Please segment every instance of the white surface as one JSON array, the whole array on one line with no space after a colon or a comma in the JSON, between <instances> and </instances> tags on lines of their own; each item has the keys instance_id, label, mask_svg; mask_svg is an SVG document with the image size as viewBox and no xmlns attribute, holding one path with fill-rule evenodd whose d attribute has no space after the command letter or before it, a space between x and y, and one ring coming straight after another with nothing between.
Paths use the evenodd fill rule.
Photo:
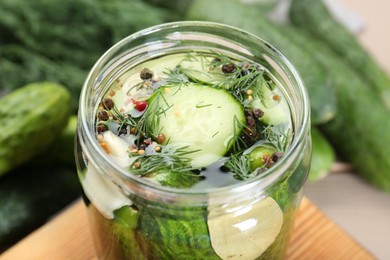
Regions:
<instances>
[{"instance_id":1,"label":"white surface","mask_svg":"<svg viewBox=\"0 0 390 260\"><path fill-rule=\"evenodd\" d=\"M370 252L379 259L384 260L390 259L390 195L379 191L351 173L333 173L318 183L306 185L306 195L328 216ZM358 37L360 41L390 75L390 0L336 0L341 4L361 16L366 26Z\"/></svg>"},{"instance_id":2,"label":"white surface","mask_svg":"<svg viewBox=\"0 0 390 260\"><path fill-rule=\"evenodd\" d=\"M314 203L331 219L363 246L375 256L382 260L390 259L390 195L379 191L366 183L355 175L350 173L333 173L317 183L310 184L306 186L306 196Z\"/></svg>"}]
</instances>

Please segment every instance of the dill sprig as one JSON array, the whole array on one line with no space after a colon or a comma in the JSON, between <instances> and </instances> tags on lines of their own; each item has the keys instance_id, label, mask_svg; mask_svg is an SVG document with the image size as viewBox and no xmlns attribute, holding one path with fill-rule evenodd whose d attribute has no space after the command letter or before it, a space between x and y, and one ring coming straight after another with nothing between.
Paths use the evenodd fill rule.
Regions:
<instances>
[{"instance_id":1,"label":"dill sprig","mask_svg":"<svg viewBox=\"0 0 390 260\"><path fill-rule=\"evenodd\" d=\"M183 68L179 65L175 67L171 69L172 68L167 68L163 73L167 76L163 79L166 85L173 85L180 86L189 84L191 82L189 78L183 70Z\"/></svg>"},{"instance_id":2,"label":"dill sprig","mask_svg":"<svg viewBox=\"0 0 390 260\"><path fill-rule=\"evenodd\" d=\"M271 144L272 145L280 152L281 152L285 153L287 150L292 140L293 136L293 134L290 128L287 129L287 131L283 131L283 130L279 128L274 130L269 126L267 126L262 132L263 135L266 142Z\"/></svg>"},{"instance_id":3,"label":"dill sprig","mask_svg":"<svg viewBox=\"0 0 390 260\"><path fill-rule=\"evenodd\" d=\"M239 180L245 180L257 176L257 171L253 171L251 168L251 164L249 158L243 154L239 153L240 154L235 154L231 155L229 159L225 164L224 166L228 168L233 174L234 178L235 178Z\"/></svg>"},{"instance_id":4,"label":"dill sprig","mask_svg":"<svg viewBox=\"0 0 390 260\"><path fill-rule=\"evenodd\" d=\"M237 117L238 116L234 115L233 122L233 136L230 142L233 142L232 146L232 150L233 152L237 152L247 147L245 140L243 140L242 136L242 132L249 127L244 123L240 122Z\"/></svg>"},{"instance_id":5,"label":"dill sprig","mask_svg":"<svg viewBox=\"0 0 390 260\"><path fill-rule=\"evenodd\" d=\"M171 145L162 146L161 152L155 153L150 155L146 154L137 156L137 160L132 164L131 171L136 174L141 176L145 176L152 173L156 174L168 171L174 173L182 173L189 172L196 169L191 166L192 159L187 157L190 153L191 154L196 152L200 150L189 150L189 146L183 146L175 145L169 144Z\"/></svg>"}]
</instances>

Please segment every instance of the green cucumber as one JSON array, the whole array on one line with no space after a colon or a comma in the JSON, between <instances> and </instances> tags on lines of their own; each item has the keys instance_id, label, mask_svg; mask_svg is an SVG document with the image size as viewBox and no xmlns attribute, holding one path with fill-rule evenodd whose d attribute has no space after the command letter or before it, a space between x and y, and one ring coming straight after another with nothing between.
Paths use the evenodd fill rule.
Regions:
<instances>
[{"instance_id":1,"label":"green cucumber","mask_svg":"<svg viewBox=\"0 0 390 260\"><path fill-rule=\"evenodd\" d=\"M260 119L264 124L269 125L274 125L289 124L289 119L288 117L289 113L289 109L286 102L282 102L279 100L274 100L273 97L276 94L281 97L281 94L275 91L270 89L263 81L260 87L262 94L262 99L254 99L249 105L250 107L259 109L265 113Z\"/></svg>"},{"instance_id":2,"label":"green cucumber","mask_svg":"<svg viewBox=\"0 0 390 260\"><path fill-rule=\"evenodd\" d=\"M203 208L181 209L179 215L177 210L172 210L172 212L165 212L161 210L144 209L140 210L140 215L138 219L138 226L139 234L147 244L148 254L149 259L220 259L215 253L210 242L209 233L207 222L207 211ZM157 207L155 209L161 209Z\"/></svg>"},{"instance_id":3,"label":"green cucumber","mask_svg":"<svg viewBox=\"0 0 390 260\"><path fill-rule=\"evenodd\" d=\"M196 82L199 82L205 84L217 84L227 78L221 70L213 70L208 66L212 61L215 57L203 55L199 55L198 57L189 57L182 60L179 64L180 68L184 73L186 75L192 79Z\"/></svg>"},{"instance_id":4,"label":"green cucumber","mask_svg":"<svg viewBox=\"0 0 390 260\"><path fill-rule=\"evenodd\" d=\"M335 152L332 146L321 132L316 127L312 127L311 131L312 143L312 161L308 179L311 183L319 180L323 178L330 173L332 166L335 161Z\"/></svg>"},{"instance_id":5,"label":"green cucumber","mask_svg":"<svg viewBox=\"0 0 390 260\"><path fill-rule=\"evenodd\" d=\"M66 166L75 167L75 161L74 144L76 132L77 124L77 116L71 115L69 119L67 124L59 136L41 153L30 160L24 164L29 166L36 167L47 165L58 165L60 164Z\"/></svg>"},{"instance_id":6,"label":"green cucumber","mask_svg":"<svg viewBox=\"0 0 390 260\"><path fill-rule=\"evenodd\" d=\"M162 133L165 137L166 143L183 145L189 147L189 154L186 156L192 160L192 167L204 167L220 159L223 155L227 153L234 142L241 132L241 125L245 125L246 120L242 106L230 93L223 89L219 89L208 86L190 83L184 86L178 86L166 87L161 91L157 92L152 98L149 106L146 112L146 124L148 132L153 136L157 136Z\"/></svg>"},{"instance_id":7,"label":"green cucumber","mask_svg":"<svg viewBox=\"0 0 390 260\"><path fill-rule=\"evenodd\" d=\"M205 20L223 23L241 28L254 34L262 38L281 50L297 69L301 75L304 81L310 96L312 122L316 124L327 122L335 115L337 105L335 91L330 75L323 63L316 60L302 48L298 44L294 44L285 34L280 32L275 26L259 14L258 10L251 5L247 4L243 4L239 1L231 0L230 1L216 0L211 1L205 0L195 0L186 15L186 19L191 20ZM223 12L220 10L223 6Z\"/></svg>"},{"instance_id":8,"label":"green cucumber","mask_svg":"<svg viewBox=\"0 0 390 260\"><path fill-rule=\"evenodd\" d=\"M333 119L325 124L318 126L341 157L347 161L352 163L359 174L365 179L374 185L386 191L390 192L390 160L387 158L390 153L390 132L386 129L390 129L389 110L365 80L362 75L358 73L338 55L323 42L316 41L304 31L291 26L278 28L289 37L291 41L302 46L310 55L327 65L328 69L332 76L337 91L338 101L338 111Z\"/></svg>"},{"instance_id":9,"label":"green cucumber","mask_svg":"<svg viewBox=\"0 0 390 260\"><path fill-rule=\"evenodd\" d=\"M12 169L22 164L43 151L52 143L55 138L61 134L62 130L67 124L71 109L71 97L68 91L63 87L54 83L42 82L44 83L34 83L21 88L0 99L1 106L0 107L1 126L0 137L0 176L5 174Z\"/></svg>"},{"instance_id":10,"label":"green cucumber","mask_svg":"<svg viewBox=\"0 0 390 260\"><path fill-rule=\"evenodd\" d=\"M390 111L390 78L383 69L379 66L377 62L358 41L357 38L333 18L329 11L322 1L304 0L294 0L291 2L290 15L291 21L296 25L306 30L312 35L324 42L334 50L341 57L347 61L349 65L365 78L373 89L379 96Z\"/></svg>"},{"instance_id":11,"label":"green cucumber","mask_svg":"<svg viewBox=\"0 0 390 260\"><path fill-rule=\"evenodd\" d=\"M22 167L5 176L0 179L0 251L16 242L46 222L52 216L81 195L79 182L74 170L62 167L56 167L51 166L43 168Z\"/></svg>"}]
</instances>

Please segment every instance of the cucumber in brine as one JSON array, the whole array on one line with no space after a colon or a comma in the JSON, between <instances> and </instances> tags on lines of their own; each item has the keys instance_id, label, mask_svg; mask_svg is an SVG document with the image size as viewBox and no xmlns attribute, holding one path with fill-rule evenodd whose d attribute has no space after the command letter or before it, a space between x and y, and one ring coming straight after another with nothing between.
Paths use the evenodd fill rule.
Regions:
<instances>
[{"instance_id":1,"label":"cucumber in brine","mask_svg":"<svg viewBox=\"0 0 390 260\"><path fill-rule=\"evenodd\" d=\"M219 89L208 86L191 83L184 86L170 86L164 87L162 91L157 92L152 100L146 113L146 130L153 136L165 135L165 143L181 144L188 147L189 154L185 156L192 159L192 164L195 168L204 167L216 161L226 154L240 133L245 122L243 107L230 93L223 89Z\"/></svg>"},{"instance_id":2,"label":"cucumber in brine","mask_svg":"<svg viewBox=\"0 0 390 260\"><path fill-rule=\"evenodd\" d=\"M223 174L217 169L226 163L232 155L234 166L245 150L260 143L268 142L269 133L277 130L281 133L289 132L291 121L288 102L284 97L278 81L262 65L249 61L208 50L172 54L159 57L135 66L126 71L114 81L102 99L96 116L97 120L96 128L98 142L117 164L127 169L133 174L160 185L178 188L203 187L195 184L202 182L205 187L225 186L236 182L237 169L231 169L230 174ZM256 173L252 174L253 169L244 167L238 171L247 172L246 177L259 175ZM207 176L212 174L221 177L219 183L213 183L219 178Z\"/></svg>"}]
</instances>

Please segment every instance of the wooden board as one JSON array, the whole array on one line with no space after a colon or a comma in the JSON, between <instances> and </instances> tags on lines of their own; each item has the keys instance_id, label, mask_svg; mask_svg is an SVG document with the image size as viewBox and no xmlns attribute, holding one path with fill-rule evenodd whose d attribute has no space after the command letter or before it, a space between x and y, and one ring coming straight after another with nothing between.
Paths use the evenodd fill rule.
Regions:
<instances>
[{"instance_id":1,"label":"wooden board","mask_svg":"<svg viewBox=\"0 0 390 260\"><path fill-rule=\"evenodd\" d=\"M82 201L78 200L61 214L5 252L0 257L1 260L17 260L53 259L57 260L68 259L77 260L96 259L94 252L85 209ZM313 259L330 260L339 259L351 259L358 260L375 259L372 255L364 249L326 217L323 213L306 198L304 198L297 216L295 227L289 246L286 259L290 260L297 259L303 259L308 260Z\"/></svg>"}]
</instances>

